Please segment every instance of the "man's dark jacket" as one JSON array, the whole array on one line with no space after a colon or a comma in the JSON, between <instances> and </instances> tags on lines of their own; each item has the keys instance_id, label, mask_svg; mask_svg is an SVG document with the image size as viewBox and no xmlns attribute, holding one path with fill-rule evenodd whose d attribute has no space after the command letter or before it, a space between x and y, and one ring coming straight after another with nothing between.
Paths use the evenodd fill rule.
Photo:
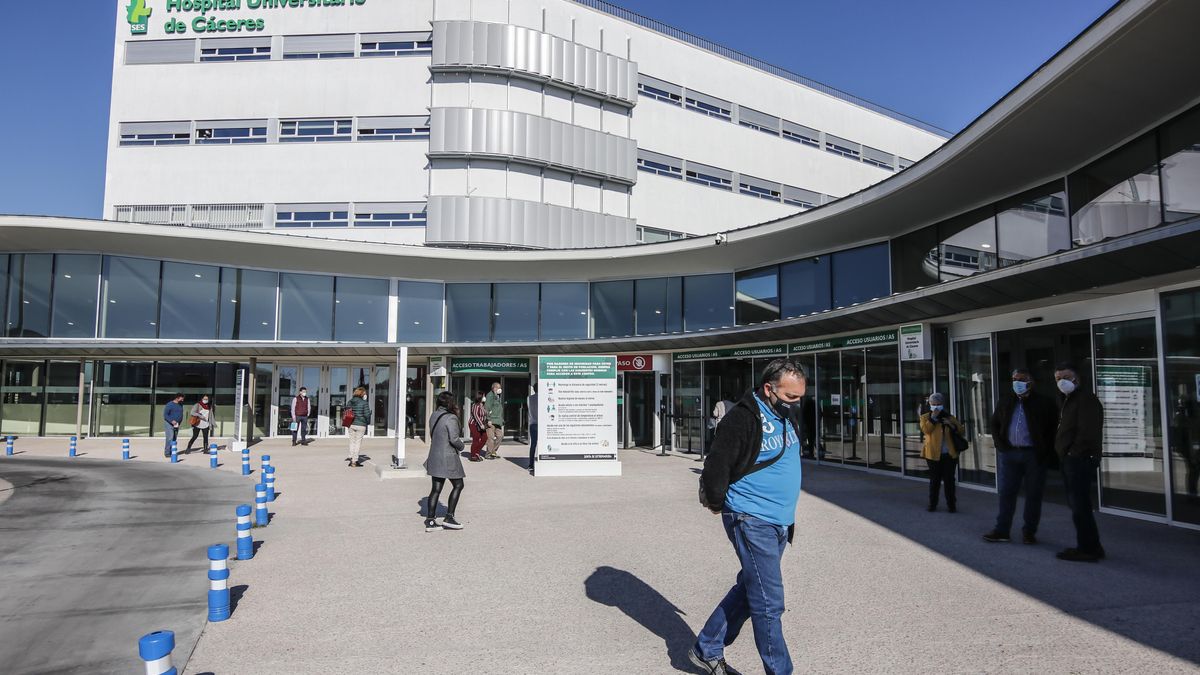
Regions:
<instances>
[{"instance_id":1,"label":"man's dark jacket","mask_svg":"<svg viewBox=\"0 0 1200 675\"><path fill-rule=\"evenodd\" d=\"M700 482L705 504L715 506L723 506L728 487L747 474L757 461L762 445L762 421L755 390L749 390L725 416L718 427L709 452L705 460ZM789 417L799 440L804 438L800 402L792 406Z\"/></svg>"},{"instance_id":2,"label":"man's dark jacket","mask_svg":"<svg viewBox=\"0 0 1200 675\"><path fill-rule=\"evenodd\" d=\"M1058 407L1050 397L1040 395L1035 391L1030 391L1024 402L1025 415L1034 450L1040 464L1052 467L1057 464L1057 457L1055 453L1055 436L1057 428ZM1013 449L1008 433L1017 404L1018 396L1013 392L1002 397L994 411L990 421L991 433L996 449L1001 452Z\"/></svg>"},{"instance_id":3,"label":"man's dark jacket","mask_svg":"<svg viewBox=\"0 0 1200 675\"><path fill-rule=\"evenodd\" d=\"M1060 457L1079 457L1100 458L1102 451L1102 432L1104 420L1103 406L1095 394L1080 387L1062 401L1060 411L1060 419L1055 440L1055 450Z\"/></svg>"}]
</instances>

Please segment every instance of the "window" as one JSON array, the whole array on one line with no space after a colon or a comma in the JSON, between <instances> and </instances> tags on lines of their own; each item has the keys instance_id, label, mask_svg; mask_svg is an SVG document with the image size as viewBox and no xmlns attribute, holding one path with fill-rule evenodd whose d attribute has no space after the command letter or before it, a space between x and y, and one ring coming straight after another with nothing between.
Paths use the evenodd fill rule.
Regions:
<instances>
[{"instance_id":1,"label":"window","mask_svg":"<svg viewBox=\"0 0 1200 675\"><path fill-rule=\"evenodd\" d=\"M279 204L277 208L275 228L347 227L349 223L349 208L347 204Z\"/></svg>"},{"instance_id":2,"label":"window","mask_svg":"<svg viewBox=\"0 0 1200 675\"><path fill-rule=\"evenodd\" d=\"M988 206L943 222L939 226L939 262L940 280L947 281L995 269L997 264L995 220L993 216L992 207Z\"/></svg>"},{"instance_id":3,"label":"window","mask_svg":"<svg viewBox=\"0 0 1200 675\"><path fill-rule=\"evenodd\" d=\"M402 202L400 203L357 203L354 207L354 227L425 227L427 223L426 202Z\"/></svg>"},{"instance_id":4,"label":"window","mask_svg":"<svg viewBox=\"0 0 1200 675\"><path fill-rule=\"evenodd\" d=\"M221 273L220 309L220 325L219 340L246 340L269 341L276 338L276 301L278 276L276 272L222 268Z\"/></svg>"},{"instance_id":5,"label":"window","mask_svg":"<svg viewBox=\"0 0 1200 675\"><path fill-rule=\"evenodd\" d=\"M207 38L201 39L200 50L200 62L254 61L271 60L271 37L254 37L252 38Z\"/></svg>"},{"instance_id":6,"label":"window","mask_svg":"<svg viewBox=\"0 0 1200 675\"><path fill-rule=\"evenodd\" d=\"M101 271L101 256L84 254L60 254L55 256L55 268L54 291L51 333L54 337L81 338L95 338L97 301Z\"/></svg>"},{"instance_id":7,"label":"window","mask_svg":"<svg viewBox=\"0 0 1200 675\"><path fill-rule=\"evenodd\" d=\"M190 145L191 131L191 122L137 122L135 123L119 123L119 145L124 147L137 146Z\"/></svg>"},{"instance_id":8,"label":"window","mask_svg":"<svg viewBox=\"0 0 1200 675\"><path fill-rule=\"evenodd\" d=\"M150 64L191 63L195 61L196 40L192 39L180 40L132 41L125 43L125 65Z\"/></svg>"},{"instance_id":9,"label":"window","mask_svg":"<svg viewBox=\"0 0 1200 675\"><path fill-rule=\"evenodd\" d=\"M442 341L443 307L443 285L439 283L404 281L398 281L397 286L397 302L398 306L397 329L397 340L402 343L436 343Z\"/></svg>"},{"instance_id":10,"label":"window","mask_svg":"<svg viewBox=\"0 0 1200 675\"><path fill-rule=\"evenodd\" d=\"M427 32L423 33L390 33L362 34L361 39L361 57L397 56L412 54L432 54L431 34Z\"/></svg>"},{"instance_id":11,"label":"window","mask_svg":"<svg viewBox=\"0 0 1200 675\"><path fill-rule=\"evenodd\" d=\"M1084 245L1158 226L1162 221L1162 217L1157 152L1154 134L1147 134L1067 177L1070 198L1072 234L1075 244Z\"/></svg>"},{"instance_id":12,"label":"window","mask_svg":"<svg viewBox=\"0 0 1200 675\"><path fill-rule=\"evenodd\" d=\"M683 160L673 157L639 149L637 160L637 169L670 178L683 179Z\"/></svg>"},{"instance_id":13,"label":"window","mask_svg":"<svg viewBox=\"0 0 1200 675\"><path fill-rule=\"evenodd\" d=\"M638 85L638 91L639 95L661 101L676 106L681 106L682 98L682 87L644 75L639 74Z\"/></svg>"},{"instance_id":14,"label":"window","mask_svg":"<svg viewBox=\"0 0 1200 675\"><path fill-rule=\"evenodd\" d=\"M391 116L389 117L364 117L358 119L358 141L383 141L413 139L428 139L430 134L430 116Z\"/></svg>"},{"instance_id":15,"label":"window","mask_svg":"<svg viewBox=\"0 0 1200 675\"><path fill-rule=\"evenodd\" d=\"M861 154L860 145L854 142L828 134L826 136L825 149L829 152L853 159L858 160Z\"/></svg>"},{"instance_id":16,"label":"window","mask_svg":"<svg viewBox=\"0 0 1200 675\"><path fill-rule=\"evenodd\" d=\"M540 339L547 340L587 339L588 335L588 283L542 283L541 288L540 317Z\"/></svg>"},{"instance_id":17,"label":"window","mask_svg":"<svg viewBox=\"0 0 1200 675\"><path fill-rule=\"evenodd\" d=\"M683 277L684 319L684 330L690 332L732 326L734 322L733 281L733 274L712 274Z\"/></svg>"},{"instance_id":18,"label":"window","mask_svg":"<svg viewBox=\"0 0 1200 675\"><path fill-rule=\"evenodd\" d=\"M105 338L157 338L158 306L160 283L160 262L153 260L106 256L104 262L103 289L101 307L101 336Z\"/></svg>"},{"instance_id":19,"label":"window","mask_svg":"<svg viewBox=\"0 0 1200 675\"><path fill-rule=\"evenodd\" d=\"M739 178L739 193L773 201L780 201L781 195L781 185L742 174Z\"/></svg>"},{"instance_id":20,"label":"window","mask_svg":"<svg viewBox=\"0 0 1200 675\"><path fill-rule=\"evenodd\" d=\"M678 277L641 279L635 281L635 326L637 335L648 335L683 332L682 278Z\"/></svg>"},{"instance_id":21,"label":"window","mask_svg":"<svg viewBox=\"0 0 1200 675\"><path fill-rule=\"evenodd\" d=\"M905 292L931 285L939 282L938 229L935 224L891 240L892 288L894 292Z\"/></svg>"},{"instance_id":22,"label":"window","mask_svg":"<svg viewBox=\"0 0 1200 675\"><path fill-rule=\"evenodd\" d=\"M686 238L684 233L655 228L638 226L637 231L637 239L638 243L655 243L669 241Z\"/></svg>"},{"instance_id":23,"label":"window","mask_svg":"<svg viewBox=\"0 0 1200 675\"><path fill-rule=\"evenodd\" d=\"M694 162L687 161L685 174L687 181L729 191L732 191L732 172L722 169Z\"/></svg>"},{"instance_id":24,"label":"window","mask_svg":"<svg viewBox=\"0 0 1200 675\"><path fill-rule=\"evenodd\" d=\"M114 207L114 218L119 222L131 222L147 224L186 225L187 221L187 205L120 205Z\"/></svg>"},{"instance_id":25,"label":"window","mask_svg":"<svg viewBox=\"0 0 1200 675\"><path fill-rule=\"evenodd\" d=\"M1166 221L1173 222L1200 214L1200 181L1195 180L1200 174L1200 107L1196 107L1162 127L1160 137L1163 158L1161 166L1163 197Z\"/></svg>"},{"instance_id":26,"label":"window","mask_svg":"<svg viewBox=\"0 0 1200 675\"><path fill-rule=\"evenodd\" d=\"M350 34L343 35L326 35L284 36L283 41L283 59L318 59L349 58L354 56L355 35Z\"/></svg>"},{"instance_id":27,"label":"window","mask_svg":"<svg viewBox=\"0 0 1200 675\"><path fill-rule=\"evenodd\" d=\"M159 337L166 339L215 339L218 335L219 303L219 268L186 263L164 262L162 266L161 317Z\"/></svg>"},{"instance_id":28,"label":"window","mask_svg":"<svg viewBox=\"0 0 1200 675\"><path fill-rule=\"evenodd\" d=\"M49 254L12 254L9 269L7 315L5 335L12 337L46 338L51 334L51 295L53 256Z\"/></svg>"},{"instance_id":29,"label":"window","mask_svg":"<svg viewBox=\"0 0 1200 675\"><path fill-rule=\"evenodd\" d=\"M831 256L819 256L785 263L780 266L780 282L781 318L793 318L831 309L832 305L831 282Z\"/></svg>"},{"instance_id":30,"label":"window","mask_svg":"<svg viewBox=\"0 0 1200 675\"><path fill-rule=\"evenodd\" d=\"M685 100L685 108L726 121L732 121L732 103L724 100L694 91L688 91Z\"/></svg>"},{"instance_id":31,"label":"window","mask_svg":"<svg viewBox=\"0 0 1200 675\"><path fill-rule=\"evenodd\" d=\"M817 148L821 148L820 132L814 129L784 120L782 122L782 136L787 139L812 147Z\"/></svg>"},{"instance_id":32,"label":"window","mask_svg":"<svg viewBox=\"0 0 1200 675\"><path fill-rule=\"evenodd\" d=\"M598 339L605 338L630 336L634 334L634 292L634 282L632 280L620 281L595 282L590 285L593 337Z\"/></svg>"},{"instance_id":33,"label":"window","mask_svg":"<svg viewBox=\"0 0 1200 675\"><path fill-rule=\"evenodd\" d=\"M281 120L280 125L279 142L343 142L352 140L352 120L348 118L340 119Z\"/></svg>"},{"instance_id":34,"label":"window","mask_svg":"<svg viewBox=\"0 0 1200 675\"><path fill-rule=\"evenodd\" d=\"M446 341L451 342L488 342L491 337L491 316L492 312L491 283L452 283L446 285Z\"/></svg>"},{"instance_id":35,"label":"window","mask_svg":"<svg viewBox=\"0 0 1200 675\"><path fill-rule=\"evenodd\" d=\"M894 161L895 157L888 153L863 145L865 146L861 146L862 158L863 163L869 164L889 171L895 171Z\"/></svg>"},{"instance_id":36,"label":"window","mask_svg":"<svg viewBox=\"0 0 1200 675\"><path fill-rule=\"evenodd\" d=\"M773 135L779 136L781 119L743 106L739 106L739 124L745 127Z\"/></svg>"},{"instance_id":37,"label":"window","mask_svg":"<svg viewBox=\"0 0 1200 675\"><path fill-rule=\"evenodd\" d=\"M279 275L280 284L279 335L280 340L301 341L327 341L332 340L334 296L334 278L330 276L283 273Z\"/></svg>"},{"instance_id":38,"label":"window","mask_svg":"<svg viewBox=\"0 0 1200 675\"><path fill-rule=\"evenodd\" d=\"M740 325L779 320L780 316L779 283L779 270L776 265L737 273L735 282L736 316L736 323Z\"/></svg>"},{"instance_id":39,"label":"window","mask_svg":"<svg viewBox=\"0 0 1200 675\"><path fill-rule=\"evenodd\" d=\"M833 304L835 308L845 307L888 296L890 291L889 252L888 243L885 242L833 253L832 271Z\"/></svg>"},{"instance_id":40,"label":"window","mask_svg":"<svg viewBox=\"0 0 1200 675\"><path fill-rule=\"evenodd\" d=\"M220 145L266 143L267 139L267 120L243 120L241 121L206 122L197 122L195 136L197 145Z\"/></svg>"},{"instance_id":41,"label":"window","mask_svg":"<svg viewBox=\"0 0 1200 675\"><path fill-rule=\"evenodd\" d=\"M264 204L197 204L192 206L191 227L219 229L256 229L264 227Z\"/></svg>"},{"instance_id":42,"label":"window","mask_svg":"<svg viewBox=\"0 0 1200 675\"><path fill-rule=\"evenodd\" d=\"M516 341L534 341L538 339L538 319L539 283L498 283L493 286L493 342Z\"/></svg>"},{"instance_id":43,"label":"window","mask_svg":"<svg viewBox=\"0 0 1200 675\"><path fill-rule=\"evenodd\" d=\"M997 204L997 230L999 266L1003 267L1069 249L1071 244L1071 235L1066 210L1066 198L1063 179L1051 183L1015 196Z\"/></svg>"},{"instance_id":44,"label":"window","mask_svg":"<svg viewBox=\"0 0 1200 675\"><path fill-rule=\"evenodd\" d=\"M784 203L805 208L814 208L822 203L822 195L816 192L800 188L784 185L782 188L782 194Z\"/></svg>"},{"instance_id":45,"label":"window","mask_svg":"<svg viewBox=\"0 0 1200 675\"><path fill-rule=\"evenodd\" d=\"M335 286L334 327L334 340L342 342L386 342L388 338L388 321L389 281L382 279L374 279L343 277L337 277Z\"/></svg>"}]
</instances>

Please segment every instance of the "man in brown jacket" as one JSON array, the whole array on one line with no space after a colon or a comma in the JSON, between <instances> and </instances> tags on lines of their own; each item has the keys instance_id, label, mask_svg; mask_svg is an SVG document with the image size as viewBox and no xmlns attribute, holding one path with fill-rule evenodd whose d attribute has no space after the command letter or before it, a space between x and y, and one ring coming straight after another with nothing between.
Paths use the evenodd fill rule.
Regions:
<instances>
[{"instance_id":1,"label":"man in brown jacket","mask_svg":"<svg viewBox=\"0 0 1200 675\"><path fill-rule=\"evenodd\" d=\"M1057 387L1063 396L1061 400L1059 422L1055 438L1055 449L1060 459L1068 500L1077 534L1077 546L1058 552L1057 558L1068 561L1097 562L1105 557L1092 509L1093 480L1096 475L1103 449L1102 438L1104 419L1103 407L1096 395L1080 386L1076 366L1066 363L1058 366L1055 373Z\"/></svg>"}]
</instances>

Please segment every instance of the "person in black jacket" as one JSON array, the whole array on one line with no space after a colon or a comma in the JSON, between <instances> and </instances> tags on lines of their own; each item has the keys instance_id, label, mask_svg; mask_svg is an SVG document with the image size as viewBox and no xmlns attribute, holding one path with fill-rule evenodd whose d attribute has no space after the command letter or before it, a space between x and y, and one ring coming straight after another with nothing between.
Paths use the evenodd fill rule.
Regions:
<instances>
[{"instance_id":1,"label":"person in black jacket","mask_svg":"<svg viewBox=\"0 0 1200 675\"><path fill-rule=\"evenodd\" d=\"M1092 509L1092 482L1096 475L1103 448L1103 434L1104 414L1103 407L1096 395L1080 386L1076 368L1071 364L1060 364L1055 373L1058 390L1062 393L1059 422L1055 439L1055 449L1061 462L1068 500L1077 534L1077 546L1059 551L1057 558L1070 561L1096 562L1105 557Z\"/></svg>"},{"instance_id":2,"label":"person in black jacket","mask_svg":"<svg viewBox=\"0 0 1200 675\"><path fill-rule=\"evenodd\" d=\"M994 528L982 537L987 542L1006 542L1010 540L1010 532L1019 492L1024 484L1025 496L1023 542L1031 545L1037 543L1036 535L1040 520L1047 469L1055 465L1054 439L1057 420L1057 408L1053 400L1037 392L1032 374L1023 367L1012 371L1011 391L1001 398L990 419L990 430L997 452L998 488L999 510Z\"/></svg>"},{"instance_id":3,"label":"person in black jacket","mask_svg":"<svg viewBox=\"0 0 1200 675\"><path fill-rule=\"evenodd\" d=\"M692 663L710 675L727 673L723 649L734 641L747 619L751 621L755 640L766 674L788 675L794 671L780 623L784 608L784 587L780 566L782 554L791 538L801 483L801 440L804 436L800 403L806 391L806 374L801 366L788 359L775 359L766 366L758 387L748 392L727 413L717 430L700 479L700 502L715 514L720 514L727 535L742 565L736 582L710 616L688 655Z\"/></svg>"}]
</instances>

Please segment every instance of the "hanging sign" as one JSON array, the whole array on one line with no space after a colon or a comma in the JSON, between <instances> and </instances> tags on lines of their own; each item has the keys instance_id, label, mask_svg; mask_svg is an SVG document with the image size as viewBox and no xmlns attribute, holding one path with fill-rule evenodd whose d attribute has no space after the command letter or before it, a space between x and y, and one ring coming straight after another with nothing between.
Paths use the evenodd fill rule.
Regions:
<instances>
[{"instance_id":1,"label":"hanging sign","mask_svg":"<svg viewBox=\"0 0 1200 675\"><path fill-rule=\"evenodd\" d=\"M932 357L929 325L924 323L900 326L899 330L900 356L902 361L917 361L930 360Z\"/></svg>"},{"instance_id":2,"label":"hanging sign","mask_svg":"<svg viewBox=\"0 0 1200 675\"><path fill-rule=\"evenodd\" d=\"M467 357L463 358L452 358L450 370L451 374L470 373L528 373L530 368L530 360L526 358L484 357Z\"/></svg>"}]
</instances>

